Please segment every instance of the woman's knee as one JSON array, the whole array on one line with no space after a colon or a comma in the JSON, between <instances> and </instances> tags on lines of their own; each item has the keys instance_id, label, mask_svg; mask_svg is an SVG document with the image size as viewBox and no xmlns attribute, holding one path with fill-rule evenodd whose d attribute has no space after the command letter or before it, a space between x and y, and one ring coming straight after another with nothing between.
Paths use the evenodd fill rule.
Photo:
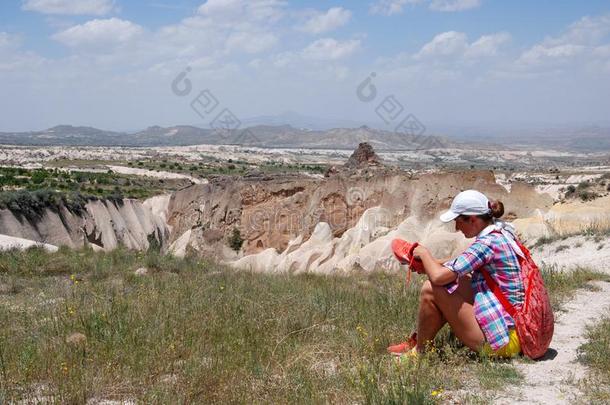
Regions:
<instances>
[{"instance_id":1,"label":"woman's knee","mask_svg":"<svg viewBox=\"0 0 610 405\"><path fill-rule=\"evenodd\" d=\"M429 280L426 280L422 285L420 292L420 297L421 299L432 298L433 296L433 286Z\"/></svg>"}]
</instances>

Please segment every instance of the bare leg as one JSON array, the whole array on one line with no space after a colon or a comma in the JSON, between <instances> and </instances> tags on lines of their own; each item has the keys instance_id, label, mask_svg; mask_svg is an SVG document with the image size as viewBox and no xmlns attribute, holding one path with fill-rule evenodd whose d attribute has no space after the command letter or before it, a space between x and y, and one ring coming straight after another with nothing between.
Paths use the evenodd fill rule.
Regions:
<instances>
[{"instance_id":1,"label":"bare leg","mask_svg":"<svg viewBox=\"0 0 610 405\"><path fill-rule=\"evenodd\" d=\"M421 351L425 350L427 344L429 344L434 338L438 332L444 325L447 322L442 312L435 302L432 284L427 279L423 285L420 294L420 302L418 316L417 343L418 350Z\"/></svg>"},{"instance_id":2,"label":"bare leg","mask_svg":"<svg viewBox=\"0 0 610 405\"><path fill-rule=\"evenodd\" d=\"M458 290L450 295L443 286L434 286L428 280L424 283L420 296L420 306L418 318L418 350L423 351L427 343L432 341L443 325L448 322L456 336L468 347L476 351L481 347L485 340L484 336L474 316L473 301L473 293L468 279L461 279L459 285Z\"/></svg>"}]
</instances>

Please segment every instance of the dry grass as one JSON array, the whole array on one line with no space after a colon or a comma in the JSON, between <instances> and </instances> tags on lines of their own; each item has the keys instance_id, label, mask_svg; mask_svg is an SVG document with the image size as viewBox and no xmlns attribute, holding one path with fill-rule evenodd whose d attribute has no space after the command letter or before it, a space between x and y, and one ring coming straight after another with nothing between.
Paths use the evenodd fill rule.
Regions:
<instances>
[{"instance_id":1,"label":"dry grass","mask_svg":"<svg viewBox=\"0 0 610 405\"><path fill-rule=\"evenodd\" d=\"M582 388L586 395L589 403L610 403L610 311L606 318L596 325L588 329L588 343L580 347L580 360L591 368L591 372L587 379L583 381Z\"/></svg>"},{"instance_id":2,"label":"dry grass","mask_svg":"<svg viewBox=\"0 0 610 405\"><path fill-rule=\"evenodd\" d=\"M264 275L235 272L212 263L192 258L180 260L149 253L138 253L119 250L107 254L63 249L53 254L34 249L24 252L5 252L0 259L0 402L20 400L83 403L92 399L134 400L146 403L255 402L422 403L435 403L453 396L460 387L470 387L465 394L470 400L486 401L485 390L494 390L520 378L509 363L496 363L470 355L444 330L437 340L437 350L417 360L399 364L384 353L387 344L398 341L414 328L419 283L407 288L402 277L385 275L342 277ZM564 295L592 276L572 278L564 273L546 273L549 288ZM147 276L135 276L134 271L144 265L150 270Z\"/></svg>"}]
</instances>

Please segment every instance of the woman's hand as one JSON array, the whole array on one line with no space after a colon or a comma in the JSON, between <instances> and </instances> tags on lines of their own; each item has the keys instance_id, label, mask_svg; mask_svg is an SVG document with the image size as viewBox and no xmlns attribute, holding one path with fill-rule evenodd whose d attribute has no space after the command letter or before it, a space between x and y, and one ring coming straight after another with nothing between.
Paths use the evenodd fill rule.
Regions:
<instances>
[{"instance_id":1,"label":"woman's hand","mask_svg":"<svg viewBox=\"0 0 610 405\"><path fill-rule=\"evenodd\" d=\"M428 251L427 250L424 246L417 245L411 254L412 258L411 256L410 270L418 273L419 274L425 274L425 268L422 260L421 259L421 254L426 254L424 253ZM419 249L424 249L420 251L420 255L417 255L416 252Z\"/></svg>"},{"instance_id":2,"label":"woman's hand","mask_svg":"<svg viewBox=\"0 0 610 405\"><path fill-rule=\"evenodd\" d=\"M458 276L453 272L446 268L433 257L426 247L419 245L413 250L413 258L421 260L423 262L423 266L428 277L432 284L437 285L444 285L455 280Z\"/></svg>"},{"instance_id":3,"label":"woman's hand","mask_svg":"<svg viewBox=\"0 0 610 405\"><path fill-rule=\"evenodd\" d=\"M427 248L421 245L418 245L413 251L413 258L416 259L422 260L422 257L425 255L429 255L429 252Z\"/></svg>"}]
</instances>

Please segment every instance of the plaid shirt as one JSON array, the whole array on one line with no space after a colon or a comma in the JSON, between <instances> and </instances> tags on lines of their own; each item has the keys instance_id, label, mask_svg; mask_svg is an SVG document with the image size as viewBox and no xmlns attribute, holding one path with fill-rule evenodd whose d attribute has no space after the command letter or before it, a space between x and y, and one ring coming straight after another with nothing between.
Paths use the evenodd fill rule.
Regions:
<instances>
[{"instance_id":1,"label":"plaid shirt","mask_svg":"<svg viewBox=\"0 0 610 405\"><path fill-rule=\"evenodd\" d=\"M514 327L514 321L488 287L482 273L478 269L485 268L491 276L498 284L511 303L517 307L523 303L524 295L524 289L520 274L520 267L517 256L506 233L491 232L497 227L490 225L479 234L472 245L458 257L445 263L444 266L461 276L472 273L472 287L475 294L474 301L474 307L475 317L492 349L496 350L509 343L509 328ZM446 286L449 293L453 293L458 285L459 280Z\"/></svg>"}]
</instances>

